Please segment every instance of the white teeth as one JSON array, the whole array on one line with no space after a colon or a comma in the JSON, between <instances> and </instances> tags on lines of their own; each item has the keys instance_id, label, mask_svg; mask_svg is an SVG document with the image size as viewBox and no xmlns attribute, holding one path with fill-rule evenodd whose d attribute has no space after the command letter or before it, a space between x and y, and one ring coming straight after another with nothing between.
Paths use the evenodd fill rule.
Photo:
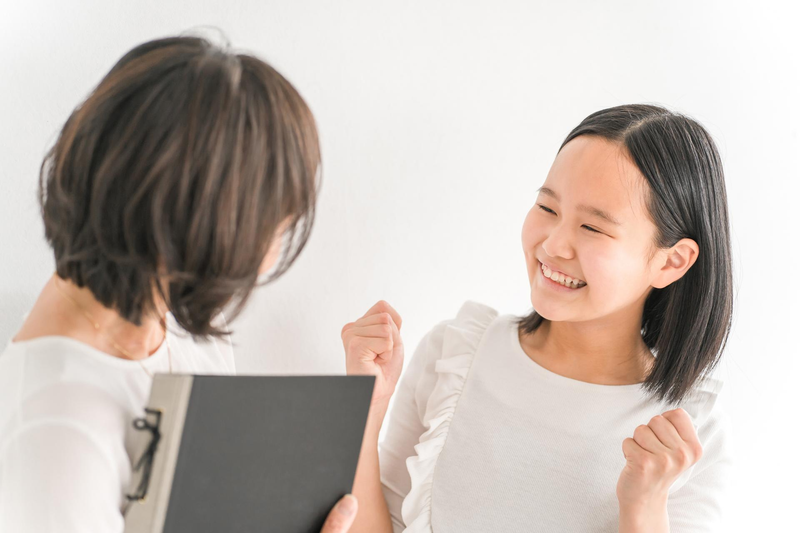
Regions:
<instances>
[{"instance_id":1,"label":"white teeth","mask_svg":"<svg viewBox=\"0 0 800 533\"><path fill-rule=\"evenodd\" d=\"M571 288L575 288L580 287L586 284L580 280L571 278L560 273L553 272L549 268L542 264L542 270L544 275L554 281L558 283Z\"/></svg>"}]
</instances>

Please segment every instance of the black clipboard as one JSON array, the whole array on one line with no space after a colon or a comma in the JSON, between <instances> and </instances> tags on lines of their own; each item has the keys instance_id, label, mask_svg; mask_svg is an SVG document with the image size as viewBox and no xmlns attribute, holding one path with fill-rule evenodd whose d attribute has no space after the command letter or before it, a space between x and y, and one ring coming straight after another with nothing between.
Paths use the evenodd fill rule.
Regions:
<instances>
[{"instance_id":1,"label":"black clipboard","mask_svg":"<svg viewBox=\"0 0 800 533\"><path fill-rule=\"evenodd\" d=\"M134 459L134 477L129 496L130 503L124 510L127 532L230 532L318 533L331 509L344 494L351 493L375 380L375 376L228 376L156 374L145 416L133 422L140 452Z\"/></svg>"}]
</instances>

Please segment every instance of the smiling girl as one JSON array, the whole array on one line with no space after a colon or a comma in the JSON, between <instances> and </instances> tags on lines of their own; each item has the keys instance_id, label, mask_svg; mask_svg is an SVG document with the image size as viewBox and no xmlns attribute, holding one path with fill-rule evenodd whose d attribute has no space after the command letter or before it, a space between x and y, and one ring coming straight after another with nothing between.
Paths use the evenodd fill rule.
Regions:
<instances>
[{"instance_id":1,"label":"smiling girl","mask_svg":"<svg viewBox=\"0 0 800 533\"><path fill-rule=\"evenodd\" d=\"M421 341L400 381L387 433L379 454L382 489L394 532L624 532L672 533L717 531L734 462L729 416L715 403L723 383L709 375L721 358L732 320L733 290L726 193L720 157L708 132L692 119L652 105L626 105L592 113L566 137L524 223L521 240L529 278L532 313L520 318L475 302L465 302L454 319L439 322ZM370 514L364 507L352 531L378 530L362 522ZM381 523L388 532L389 517Z\"/></svg>"}]
</instances>

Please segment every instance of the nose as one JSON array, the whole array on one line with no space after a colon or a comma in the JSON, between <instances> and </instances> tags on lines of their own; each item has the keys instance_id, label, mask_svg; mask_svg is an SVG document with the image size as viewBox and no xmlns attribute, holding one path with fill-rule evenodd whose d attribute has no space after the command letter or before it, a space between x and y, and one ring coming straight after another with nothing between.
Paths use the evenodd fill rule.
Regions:
<instances>
[{"instance_id":1,"label":"nose","mask_svg":"<svg viewBox=\"0 0 800 533\"><path fill-rule=\"evenodd\" d=\"M574 250L571 243L571 232L567 229L562 228L562 225L558 224L551 229L549 234L542 244L543 251L550 257L559 257L571 259L574 254Z\"/></svg>"}]
</instances>

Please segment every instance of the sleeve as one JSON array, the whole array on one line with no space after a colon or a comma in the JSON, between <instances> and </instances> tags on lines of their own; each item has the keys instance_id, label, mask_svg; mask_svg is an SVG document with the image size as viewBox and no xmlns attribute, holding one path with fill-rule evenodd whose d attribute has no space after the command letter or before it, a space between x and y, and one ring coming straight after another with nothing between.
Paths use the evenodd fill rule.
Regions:
<instances>
[{"instance_id":1,"label":"sleeve","mask_svg":"<svg viewBox=\"0 0 800 533\"><path fill-rule=\"evenodd\" d=\"M670 528L670 533L714 533L723 531L724 524L723 519L727 510L728 497L731 484L735 480L734 469L736 462L736 453L732 443L732 425L729 415L724 411L717 411L711 415L698 432L698 437L703 445L703 455L694 468L692 477L681 487L669 496L667 506Z\"/></svg>"},{"instance_id":2,"label":"sleeve","mask_svg":"<svg viewBox=\"0 0 800 533\"><path fill-rule=\"evenodd\" d=\"M120 510L120 476L102 445L77 425L56 421L29 425L11 437L0 457L0 531L23 533L123 532L124 520Z\"/></svg>"},{"instance_id":3,"label":"sleeve","mask_svg":"<svg viewBox=\"0 0 800 533\"><path fill-rule=\"evenodd\" d=\"M379 448L382 488L391 517L394 533L402 532L406 526L403 521L401 512L403 500L411 488L411 480L406 464L407 458L416 454L414 448L420 437L426 430L423 422L427 401L436 383L435 362L441 356L445 327L454 320L446 320L438 324L424 336L418 345L399 383L394 397L386 435Z\"/></svg>"}]
</instances>

